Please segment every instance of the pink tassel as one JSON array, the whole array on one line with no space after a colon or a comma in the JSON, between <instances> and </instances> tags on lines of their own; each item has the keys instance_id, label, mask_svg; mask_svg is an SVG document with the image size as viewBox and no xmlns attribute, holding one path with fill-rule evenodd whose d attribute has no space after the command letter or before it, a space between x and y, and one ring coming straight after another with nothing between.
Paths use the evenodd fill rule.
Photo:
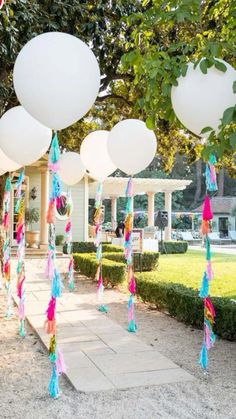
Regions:
<instances>
[{"instance_id":1,"label":"pink tassel","mask_svg":"<svg viewBox=\"0 0 236 419\"><path fill-rule=\"evenodd\" d=\"M5 229L7 229L9 226L9 213L5 213L3 218L3 222L2 223Z\"/></svg>"},{"instance_id":2,"label":"pink tassel","mask_svg":"<svg viewBox=\"0 0 236 419\"><path fill-rule=\"evenodd\" d=\"M132 197L133 195L133 182L132 178L130 178L127 185L126 193L126 197Z\"/></svg>"},{"instance_id":3,"label":"pink tassel","mask_svg":"<svg viewBox=\"0 0 236 419\"><path fill-rule=\"evenodd\" d=\"M18 314L20 319L24 319L25 317L25 305L23 300L22 299L19 303L18 310Z\"/></svg>"},{"instance_id":4,"label":"pink tassel","mask_svg":"<svg viewBox=\"0 0 236 419\"><path fill-rule=\"evenodd\" d=\"M213 215L211 209L210 200L208 195L206 195L204 201L203 206L202 219L205 221L211 221L209 220L213 219Z\"/></svg>"},{"instance_id":5,"label":"pink tassel","mask_svg":"<svg viewBox=\"0 0 236 419\"><path fill-rule=\"evenodd\" d=\"M68 233L69 233L71 229L71 223L69 220L67 224L66 223L65 232Z\"/></svg>"},{"instance_id":6,"label":"pink tassel","mask_svg":"<svg viewBox=\"0 0 236 419\"><path fill-rule=\"evenodd\" d=\"M23 278L17 285L17 295L21 300L23 293L23 286L25 278L24 276Z\"/></svg>"},{"instance_id":7,"label":"pink tassel","mask_svg":"<svg viewBox=\"0 0 236 419\"><path fill-rule=\"evenodd\" d=\"M99 289L102 284L103 284L103 280L101 275L100 275L98 280L97 283L97 288Z\"/></svg>"},{"instance_id":8,"label":"pink tassel","mask_svg":"<svg viewBox=\"0 0 236 419\"><path fill-rule=\"evenodd\" d=\"M132 267L130 266L128 269L128 278L129 276L128 283L128 289L131 294L135 294L136 292L136 287L135 278L134 276Z\"/></svg>"},{"instance_id":9,"label":"pink tassel","mask_svg":"<svg viewBox=\"0 0 236 419\"><path fill-rule=\"evenodd\" d=\"M46 312L48 320L50 321L54 320L55 315L56 303L56 298L52 297L50 301L49 302L48 308L47 308Z\"/></svg>"},{"instance_id":10,"label":"pink tassel","mask_svg":"<svg viewBox=\"0 0 236 419\"><path fill-rule=\"evenodd\" d=\"M46 265L45 273L45 277L49 279L52 279L54 273L54 269L53 258L52 259L53 255L53 252L51 251L49 251Z\"/></svg>"},{"instance_id":11,"label":"pink tassel","mask_svg":"<svg viewBox=\"0 0 236 419\"><path fill-rule=\"evenodd\" d=\"M54 199L51 199L49 203L47 214L47 218L46 216L47 222L49 224L53 224L54 222Z\"/></svg>"},{"instance_id":12,"label":"pink tassel","mask_svg":"<svg viewBox=\"0 0 236 419\"><path fill-rule=\"evenodd\" d=\"M60 196L56 197L56 205L57 209L61 209L60 208L63 204Z\"/></svg>"},{"instance_id":13,"label":"pink tassel","mask_svg":"<svg viewBox=\"0 0 236 419\"><path fill-rule=\"evenodd\" d=\"M209 329L206 325L205 327L205 341L207 350L211 349L211 348L212 344L211 346L210 333Z\"/></svg>"},{"instance_id":14,"label":"pink tassel","mask_svg":"<svg viewBox=\"0 0 236 419\"><path fill-rule=\"evenodd\" d=\"M51 171L56 173L59 169L59 165L58 162L54 163L50 162L49 161L48 166Z\"/></svg>"},{"instance_id":15,"label":"pink tassel","mask_svg":"<svg viewBox=\"0 0 236 419\"><path fill-rule=\"evenodd\" d=\"M57 372L59 375L66 372L66 366L65 364L63 355L60 349L58 347L57 351L56 366Z\"/></svg>"},{"instance_id":16,"label":"pink tassel","mask_svg":"<svg viewBox=\"0 0 236 419\"><path fill-rule=\"evenodd\" d=\"M216 183L216 175L215 166L213 165L209 165L210 171L210 175L211 181L212 183Z\"/></svg>"},{"instance_id":17,"label":"pink tassel","mask_svg":"<svg viewBox=\"0 0 236 419\"><path fill-rule=\"evenodd\" d=\"M21 224L17 229L16 236L16 240L18 244L20 243L22 236L23 232L24 224Z\"/></svg>"},{"instance_id":18,"label":"pink tassel","mask_svg":"<svg viewBox=\"0 0 236 419\"><path fill-rule=\"evenodd\" d=\"M206 272L208 280L211 280L213 278L213 274L211 261L208 261L207 263Z\"/></svg>"}]
</instances>

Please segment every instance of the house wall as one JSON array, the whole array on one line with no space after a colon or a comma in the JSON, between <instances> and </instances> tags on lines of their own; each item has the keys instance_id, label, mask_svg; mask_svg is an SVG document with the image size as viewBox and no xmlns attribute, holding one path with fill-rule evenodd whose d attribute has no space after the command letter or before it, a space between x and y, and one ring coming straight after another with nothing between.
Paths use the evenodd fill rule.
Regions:
<instances>
[{"instance_id":1,"label":"house wall","mask_svg":"<svg viewBox=\"0 0 236 419\"><path fill-rule=\"evenodd\" d=\"M71 218L73 239L75 241L83 241L87 239L87 231L86 226L88 225L87 214L87 210L88 202L86 202L87 198L87 181L85 178L80 182L71 188L71 194L73 202L73 210ZM27 168L26 173L29 177L29 194L33 187L37 188L37 198L33 200L29 198L29 207L33 208L39 208L40 212L41 202L41 174L38 169L33 167L31 168ZM56 235L64 235L65 221L61 221L56 218ZM34 230L40 230L40 221L33 226ZM67 192L69 186L63 185L62 190L63 192ZM51 191L51 178L49 182L50 186Z\"/></svg>"}]
</instances>

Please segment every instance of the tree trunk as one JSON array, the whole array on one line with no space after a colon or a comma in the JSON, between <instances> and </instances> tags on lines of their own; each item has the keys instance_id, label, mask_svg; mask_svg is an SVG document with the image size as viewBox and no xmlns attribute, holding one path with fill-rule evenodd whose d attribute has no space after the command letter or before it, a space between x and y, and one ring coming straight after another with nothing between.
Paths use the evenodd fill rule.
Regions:
<instances>
[{"instance_id":1,"label":"tree trunk","mask_svg":"<svg viewBox=\"0 0 236 419\"><path fill-rule=\"evenodd\" d=\"M222 167L219 173L218 178L218 192L217 196L222 197L224 196L224 167Z\"/></svg>"},{"instance_id":2,"label":"tree trunk","mask_svg":"<svg viewBox=\"0 0 236 419\"><path fill-rule=\"evenodd\" d=\"M195 176L196 188L193 202L192 207L195 208L199 203L202 191L202 163L201 159L200 159L196 161L195 166L196 171L195 172Z\"/></svg>"}]
</instances>

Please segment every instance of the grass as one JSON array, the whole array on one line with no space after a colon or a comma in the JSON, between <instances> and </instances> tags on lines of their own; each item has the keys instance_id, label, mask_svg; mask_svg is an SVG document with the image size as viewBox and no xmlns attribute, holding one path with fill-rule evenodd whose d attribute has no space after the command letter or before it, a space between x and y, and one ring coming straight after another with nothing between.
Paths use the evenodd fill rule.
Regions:
<instances>
[{"instance_id":1,"label":"grass","mask_svg":"<svg viewBox=\"0 0 236 419\"><path fill-rule=\"evenodd\" d=\"M153 273L158 281L169 282L181 284L194 289L199 289L206 263L204 255L202 252L192 250L184 254L162 255L160 256L158 269ZM210 295L215 296L227 297L236 299L236 256L213 253L212 262L214 277L210 284ZM154 274L158 271L158 275Z\"/></svg>"}]
</instances>

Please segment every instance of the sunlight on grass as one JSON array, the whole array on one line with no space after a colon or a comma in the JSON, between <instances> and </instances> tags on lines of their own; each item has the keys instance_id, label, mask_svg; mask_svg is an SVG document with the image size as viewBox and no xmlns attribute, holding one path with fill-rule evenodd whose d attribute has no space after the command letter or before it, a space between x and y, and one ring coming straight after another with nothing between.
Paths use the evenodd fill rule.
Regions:
<instances>
[{"instance_id":1,"label":"sunlight on grass","mask_svg":"<svg viewBox=\"0 0 236 419\"><path fill-rule=\"evenodd\" d=\"M194 251L189 251L185 254L169 255L160 255L159 266L157 270L158 274L158 281L171 282L181 284L195 289L199 289L206 263L204 255L202 252ZM236 256L217 254L213 253L212 262L214 277L210 284L210 294L216 296L220 296L236 298Z\"/></svg>"}]
</instances>

